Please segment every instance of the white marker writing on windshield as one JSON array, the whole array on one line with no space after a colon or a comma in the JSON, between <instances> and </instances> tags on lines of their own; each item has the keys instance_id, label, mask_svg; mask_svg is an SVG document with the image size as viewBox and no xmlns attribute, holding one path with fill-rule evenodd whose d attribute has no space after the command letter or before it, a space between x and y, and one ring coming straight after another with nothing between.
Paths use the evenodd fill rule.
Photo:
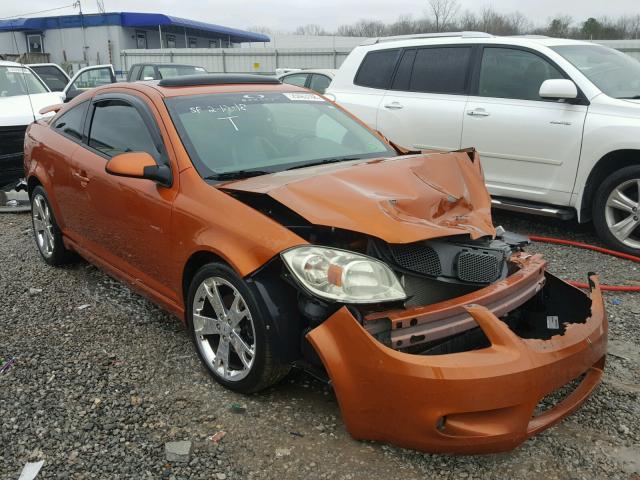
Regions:
<instances>
[{"instance_id":1,"label":"white marker writing on windshield","mask_svg":"<svg viewBox=\"0 0 640 480\"><path fill-rule=\"evenodd\" d=\"M240 131L233 120L234 118L238 118L238 116L230 116L228 117L219 117L216 119L221 120L229 120L231 124L232 124L236 131Z\"/></svg>"}]
</instances>

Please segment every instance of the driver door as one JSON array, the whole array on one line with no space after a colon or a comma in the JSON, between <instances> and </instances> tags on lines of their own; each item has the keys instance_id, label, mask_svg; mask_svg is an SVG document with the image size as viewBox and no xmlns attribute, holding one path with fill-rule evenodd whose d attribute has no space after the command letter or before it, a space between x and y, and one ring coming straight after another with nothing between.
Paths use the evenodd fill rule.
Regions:
<instances>
[{"instance_id":1,"label":"driver door","mask_svg":"<svg viewBox=\"0 0 640 480\"><path fill-rule=\"evenodd\" d=\"M70 164L72 188L78 192L77 217L85 220L73 228L78 232L82 246L102 262L115 268L115 273L122 277L122 271L130 278L124 278L150 288L172 301L177 301L176 294L168 287L165 274L171 266L171 214L178 183L177 174L171 187L166 187L149 180L120 177L108 174L104 168L110 158L128 151L143 151L152 155L158 164L164 163L171 166L170 155L162 140L161 131L149 106L137 97L125 94L104 94L94 98L87 114L87 141L73 153Z\"/></svg>"}]
</instances>

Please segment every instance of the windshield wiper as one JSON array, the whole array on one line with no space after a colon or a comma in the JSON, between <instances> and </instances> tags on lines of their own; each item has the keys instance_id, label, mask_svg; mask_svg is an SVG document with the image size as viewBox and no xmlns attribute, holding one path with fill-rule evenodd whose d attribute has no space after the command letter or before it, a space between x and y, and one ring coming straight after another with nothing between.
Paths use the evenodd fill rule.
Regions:
<instances>
[{"instance_id":1,"label":"windshield wiper","mask_svg":"<svg viewBox=\"0 0 640 480\"><path fill-rule=\"evenodd\" d=\"M274 173L274 172L259 170L239 170L230 172L218 173L205 177L205 179L210 180L220 181L225 180L232 180L241 179L264 175Z\"/></svg>"},{"instance_id":2,"label":"windshield wiper","mask_svg":"<svg viewBox=\"0 0 640 480\"><path fill-rule=\"evenodd\" d=\"M640 99L640 95L634 95L636 96L624 97L616 97L619 99Z\"/></svg>"},{"instance_id":3,"label":"windshield wiper","mask_svg":"<svg viewBox=\"0 0 640 480\"><path fill-rule=\"evenodd\" d=\"M363 157L355 156L345 156L341 157L337 157L329 158L317 161L314 161L300 165L299 165L285 169L290 170L304 168L311 166L315 166L346 161L360 160Z\"/></svg>"}]
</instances>

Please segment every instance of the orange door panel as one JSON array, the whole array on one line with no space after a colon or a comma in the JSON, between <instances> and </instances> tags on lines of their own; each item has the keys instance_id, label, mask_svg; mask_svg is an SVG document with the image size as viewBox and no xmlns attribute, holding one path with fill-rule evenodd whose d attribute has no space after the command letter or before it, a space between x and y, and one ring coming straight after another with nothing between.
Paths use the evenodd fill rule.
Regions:
<instances>
[{"instance_id":1,"label":"orange door panel","mask_svg":"<svg viewBox=\"0 0 640 480\"><path fill-rule=\"evenodd\" d=\"M78 227L85 247L108 263L131 276L136 280L171 300L177 300L176 292L168 285L166 273L171 257L171 211L176 189L163 187L149 180L127 178L110 175L105 170L106 158L86 148L80 148L73 154L71 177L79 196L85 199L74 208L79 222Z\"/></svg>"}]
</instances>

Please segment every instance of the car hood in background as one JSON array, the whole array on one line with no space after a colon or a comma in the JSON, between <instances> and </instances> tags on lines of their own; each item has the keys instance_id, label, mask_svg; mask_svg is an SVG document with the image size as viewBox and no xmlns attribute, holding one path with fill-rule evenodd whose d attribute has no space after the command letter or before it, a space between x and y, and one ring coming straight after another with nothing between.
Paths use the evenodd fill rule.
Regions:
<instances>
[{"instance_id":1,"label":"car hood in background","mask_svg":"<svg viewBox=\"0 0 640 480\"><path fill-rule=\"evenodd\" d=\"M360 232L382 239L390 243L408 243L431 238L465 234L473 238L496 235L491 219L491 201L484 183L477 153L472 150L443 153L425 154L357 162L346 162L291 170L222 184L221 189L258 193L268 195L314 224Z\"/></svg>"},{"instance_id":2,"label":"car hood in background","mask_svg":"<svg viewBox=\"0 0 640 480\"><path fill-rule=\"evenodd\" d=\"M48 106L61 103L63 98L60 92L49 92L45 93L35 94L29 96L25 95L21 95L8 97L0 97L0 126L9 126L28 125L34 121L34 114L37 119L53 115L53 112L46 115L39 114L40 110Z\"/></svg>"}]
</instances>

